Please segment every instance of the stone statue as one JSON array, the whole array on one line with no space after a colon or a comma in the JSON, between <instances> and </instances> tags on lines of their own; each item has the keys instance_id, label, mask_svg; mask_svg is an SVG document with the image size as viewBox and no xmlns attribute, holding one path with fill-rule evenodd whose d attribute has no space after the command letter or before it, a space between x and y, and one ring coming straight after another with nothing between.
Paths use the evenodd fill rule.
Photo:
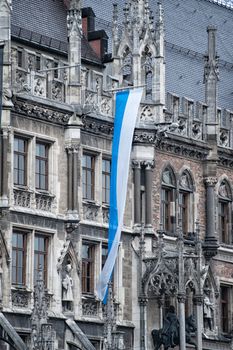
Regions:
<instances>
[{"instance_id":1,"label":"stone statue","mask_svg":"<svg viewBox=\"0 0 233 350\"><path fill-rule=\"evenodd\" d=\"M212 319L214 307L213 303L210 300L210 290L208 289L204 289L204 294L205 292L204 299L203 309L204 323L204 327L206 330L210 329L208 330L212 331Z\"/></svg>"},{"instance_id":2,"label":"stone statue","mask_svg":"<svg viewBox=\"0 0 233 350\"><path fill-rule=\"evenodd\" d=\"M65 277L63 278L62 285L63 288L62 299L65 302L72 302L73 300L73 280L71 276L70 275L72 268L71 264L69 263L68 263L65 268Z\"/></svg>"}]
</instances>

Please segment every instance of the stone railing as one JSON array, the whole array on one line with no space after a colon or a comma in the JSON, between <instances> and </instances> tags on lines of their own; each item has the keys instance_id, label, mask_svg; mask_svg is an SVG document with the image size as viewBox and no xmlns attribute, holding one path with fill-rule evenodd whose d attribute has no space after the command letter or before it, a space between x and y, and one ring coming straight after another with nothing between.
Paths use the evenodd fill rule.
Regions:
<instances>
[{"instance_id":1,"label":"stone railing","mask_svg":"<svg viewBox=\"0 0 233 350\"><path fill-rule=\"evenodd\" d=\"M50 195L51 194L40 193L36 193L36 197L35 199L36 205L36 209L40 210L47 211L51 212L52 210L52 205L54 200L54 196Z\"/></svg>"},{"instance_id":2,"label":"stone railing","mask_svg":"<svg viewBox=\"0 0 233 350\"><path fill-rule=\"evenodd\" d=\"M14 198L14 205L26 208L30 208L32 203L33 192L31 191L25 190L27 189L14 188L13 192Z\"/></svg>"},{"instance_id":3,"label":"stone railing","mask_svg":"<svg viewBox=\"0 0 233 350\"><path fill-rule=\"evenodd\" d=\"M13 289L11 292L12 305L13 307L24 308L28 308L30 305L31 296L31 292L26 290L17 289Z\"/></svg>"}]
</instances>

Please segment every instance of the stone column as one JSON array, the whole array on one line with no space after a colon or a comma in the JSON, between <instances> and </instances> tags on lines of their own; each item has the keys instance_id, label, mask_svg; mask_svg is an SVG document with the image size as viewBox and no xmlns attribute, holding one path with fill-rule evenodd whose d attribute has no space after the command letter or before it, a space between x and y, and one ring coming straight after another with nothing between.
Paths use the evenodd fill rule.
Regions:
<instances>
[{"instance_id":1,"label":"stone column","mask_svg":"<svg viewBox=\"0 0 233 350\"><path fill-rule=\"evenodd\" d=\"M147 161L149 162L145 162L145 182L146 200L145 226L148 227L152 227L152 178L154 165L154 161Z\"/></svg>"},{"instance_id":2,"label":"stone column","mask_svg":"<svg viewBox=\"0 0 233 350\"><path fill-rule=\"evenodd\" d=\"M2 130L2 134L0 135L1 139L1 155L0 159L1 163L0 169L1 173L0 180L1 180L0 185L0 206L5 207L9 206L8 199L8 168L7 164L8 136L8 128L3 128Z\"/></svg>"},{"instance_id":3,"label":"stone column","mask_svg":"<svg viewBox=\"0 0 233 350\"><path fill-rule=\"evenodd\" d=\"M133 164L134 174L134 225L140 225L141 223L141 200L140 196L141 188L140 190L141 184L141 166L140 161L135 160L131 163Z\"/></svg>"},{"instance_id":4,"label":"stone column","mask_svg":"<svg viewBox=\"0 0 233 350\"><path fill-rule=\"evenodd\" d=\"M194 303L196 310L196 318L197 332L196 336L197 342L197 350L202 350L202 339L203 321L203 296L201 295L195 295L194 299Z\"/></svg>"},{"instance_id":5,"label":"stone column","mask_svg":"<svg viewBox=\"0 0 233 350\"><path fill-rule=\"evenodd\" d=\"M186 342L185 325L185 294L180 294L182 293L178 294L178 298L179 316L179 326L180 344L179 349L182 350L186 350Z\"/></svg>"},{"instance_id":6,"label":"stone column","mask_svg":"<svg viewBox=\"0 0 233 350\"><path fill-rule=\"evenodd\" d=\"M146 340L147 339L146 334L147 330L146 323L146 313L147 299L145 296L141 296L139 297L140 313L140 350L145 350L147 349L147 345Z\"/></svg>"},{"instance_id":7,"label":"stone column","mask_svg":"<svg viewBox=\"0 0 233 350\"><path fill-rule=\"evenodd\" d=\"M218 180L214 177L208 177L204 179L204 180L206 187L206 232L205 241L203 245L203 249L205 253L206 258L209 259L215 255L216 255L218 246L218 240L216 236L215 217L216 219L216 208L215 193L214 188Z\"/></svg>"},{"instance_id":8,"label":"stone column","mask_svg":"<svg viewBox=\"0 0 233 350\"><path fill-rule=\"evenodd\" d=\"M68 189L67 194L68 212L71 213L77 214L78 210L78 160L79 144L70 144L66 146L66 148L68 156Z\"/></svg>"}]
</instances>

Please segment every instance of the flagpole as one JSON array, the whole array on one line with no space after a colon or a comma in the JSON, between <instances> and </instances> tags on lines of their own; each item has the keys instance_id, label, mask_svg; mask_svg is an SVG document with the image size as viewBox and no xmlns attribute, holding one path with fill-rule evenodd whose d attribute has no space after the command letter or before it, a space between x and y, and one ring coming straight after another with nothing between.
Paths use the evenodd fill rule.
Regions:
<instances>
[{"instance_id":1,"label":"flagpole","mask_svg":"<svg viewBox=\"0 0 233 350\"><path fill-rule=\"evenodd\" d=\"M130 86L123 87L119 88L115 88L110 90L104 90L104 92L115 92L127 90L139 88L147 86L146 85L145 83L144 85Z\"/></svg>"}]
</instances>

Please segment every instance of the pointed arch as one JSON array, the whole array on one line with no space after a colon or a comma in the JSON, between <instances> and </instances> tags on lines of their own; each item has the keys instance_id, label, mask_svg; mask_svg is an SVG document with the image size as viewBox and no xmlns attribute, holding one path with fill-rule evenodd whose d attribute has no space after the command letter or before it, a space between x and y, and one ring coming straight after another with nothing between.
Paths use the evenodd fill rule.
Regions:
<instances>
[{"instance_id":1,"label":"pointed arch","mask_svg":"<svg viewBox=\"0 0 233 350\"><path fill-rule=\"evenodd\" d=\"M160 214L161 220L160 219L163 230L167 232L165 233L170 233L174 234L175 232L175 212L176 214L175 205L175 199L176 183L176 179L175 174L173 169L170 165L166 165L163 170L162 172L161 181L161 210Z\"/></svg>"},{"instance_id":2,"label":"pointed arch","mask_svg":"<svg viewBox=\"0 0 233 350\"><path fill-rule=\"evenodd\" d=\"M226 177L222 177L218 182L218 184L216 188L218 197L218 226L219 242L223 244L232 244L233 242L233 238L231 230L232 222L232 189L229 181Z\"/></svg>"},{"instance_id":3,"label":"pointed arch","mask_svg":"<svg viewBox=\"0 0 233 350\"><path fill-rule=\"evenodd\" d=\"M132 52L129 47L130 46L126 46L124 51L122 53L122 60L121 71L123 83L124 82L128 84L132 84L133 82L133 57Z\"/></svg>"}]
</instances>

